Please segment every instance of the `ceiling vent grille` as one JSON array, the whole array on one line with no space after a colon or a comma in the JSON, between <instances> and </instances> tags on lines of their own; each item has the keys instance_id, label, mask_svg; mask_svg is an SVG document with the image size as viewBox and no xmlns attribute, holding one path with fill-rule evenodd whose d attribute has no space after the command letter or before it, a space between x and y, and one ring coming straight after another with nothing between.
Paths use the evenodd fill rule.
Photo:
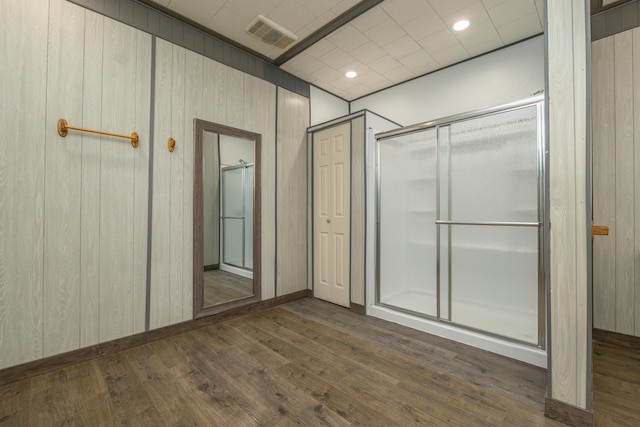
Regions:
<instances>
[{"instance_id":1,"label":"ceiling vent grille","mask_svg":"<svg viewBox=\"0 0 640 427\"><path fill-rule=\"evenodd\" d=\"M284 49L299 39L295 34L260 14L253 22L246 27L246 31L258 38L271 45Z\"/></svg>"}]
</instances>

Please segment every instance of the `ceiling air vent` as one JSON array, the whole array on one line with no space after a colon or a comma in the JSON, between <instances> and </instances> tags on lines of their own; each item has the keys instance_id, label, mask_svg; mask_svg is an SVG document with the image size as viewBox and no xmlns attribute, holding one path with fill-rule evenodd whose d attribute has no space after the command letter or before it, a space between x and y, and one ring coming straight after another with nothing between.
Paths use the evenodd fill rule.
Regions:
<instances>
[{"instance_id":1,"label":"ceiling air vent","mask_svg":"<svg viewBox=\"0 0 640 427\"><path fill-rule=\"evenodd\" d=\"M246 27L246 31L269 44L283 49L287 47L298 39L298 37L290 31L286 29L260 14L250 25Z\"/></svg>"}]
</instances>

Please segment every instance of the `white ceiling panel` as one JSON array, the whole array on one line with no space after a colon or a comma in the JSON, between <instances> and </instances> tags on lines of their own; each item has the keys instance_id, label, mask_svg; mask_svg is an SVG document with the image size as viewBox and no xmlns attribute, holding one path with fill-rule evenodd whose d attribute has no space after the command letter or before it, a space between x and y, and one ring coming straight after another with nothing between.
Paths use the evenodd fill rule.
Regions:
<instances>
[{"instance_id":1,"label":"white ceiling panel","mask_svg":"<svg viewBox=\"0 0 640 427\"><path fill-rule=\"evenodd\" d=\"M541 33L543 26L543 0L384 0L372 5L373 0L152 0L161 5L275 62L284 70L338 96L351 100ZM244 29L260 13L298 36L298 41L284 50L270 45L248 34ZM365 6L369 9L327 35L312 40L308 37L354 7ZM455 32L450 28L459 19L470 20L470 27L462 32ZM354 79L347 79L343 74L348 70L356 71L359 75ZM284 53L287 59L278 60ZM302 42L300 49L294 47Z\"/></svg>"}]
</instances>

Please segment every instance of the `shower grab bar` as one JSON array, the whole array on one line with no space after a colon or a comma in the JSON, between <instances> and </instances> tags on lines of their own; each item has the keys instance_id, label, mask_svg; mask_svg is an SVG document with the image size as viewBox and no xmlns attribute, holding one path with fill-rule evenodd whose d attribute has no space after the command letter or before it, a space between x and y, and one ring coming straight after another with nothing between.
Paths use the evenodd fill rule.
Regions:
<instances>
[{"instance_id":1,"label":"shower grab bar","mask_svg":"<svg viewBox=\"0 0 640 427\"><path fill-rule=\"evenodd\" d=\"M223 216L219 218L224 219L241 219L243 220L247 217L237 217L227 216Z\"/></svg>"},{"instance_id":2,"label":"shower grab bar","mask_svg":"<svg viewBox=\"0 0 640 427\"><path fill-rule=\"evenodd\" d=\"M530 227L538 227L543 224L540 222L486 222L478 221L480 222L468 221L453 221L441 220L437 220L434 222L438 225L470 225L477 226L475 225L484 226L507 226Z\"/></svg>"}]
</instances>

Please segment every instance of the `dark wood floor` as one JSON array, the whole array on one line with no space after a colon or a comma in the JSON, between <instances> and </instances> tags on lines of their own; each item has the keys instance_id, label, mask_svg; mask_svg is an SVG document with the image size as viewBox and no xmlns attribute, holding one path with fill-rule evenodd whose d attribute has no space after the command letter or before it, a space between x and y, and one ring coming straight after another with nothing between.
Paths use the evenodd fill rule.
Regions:
<instances>
[{"instance_id":1,"label":"dark wood floor","mask_svg":"<svg viewBox=\"0 0 640 427\"><path fill-rule=\"evenodd\" d=\"M203 276L204 306L206 307L235 300L241 298L253 295L253 280L228 272L216 269L205 271Z\"/></svg>"},{"instance_id":2,"label":"dark wood floor","mask_svg":"<svg viewBox=\"0 0 640 427\"><path fill-rule=\"evenodd\" d=\"M640 350L627 348L594 340L593 345L593 403L596 425L607 426L640 426Z\"/></svg>"},{"instance_id":3,"label":"dark wood floor","mask_svg":"<svg viewBox=\"0 0 640 427\"><path fill-rule=\"evenodd\" d=\"M379 320L354 314L345 309L313 299L304 299L257 313L235 318L174 337L15 383L0 387L0 425L42 425L239 426L350 425L379 426L439 425L446 426L556 426L560 424L543 416L546 375L545 370ZM608 375L604 364L594 363L601 375ZM628 414L617 414L619 420Z\"/></svg>"}]
</instances>

